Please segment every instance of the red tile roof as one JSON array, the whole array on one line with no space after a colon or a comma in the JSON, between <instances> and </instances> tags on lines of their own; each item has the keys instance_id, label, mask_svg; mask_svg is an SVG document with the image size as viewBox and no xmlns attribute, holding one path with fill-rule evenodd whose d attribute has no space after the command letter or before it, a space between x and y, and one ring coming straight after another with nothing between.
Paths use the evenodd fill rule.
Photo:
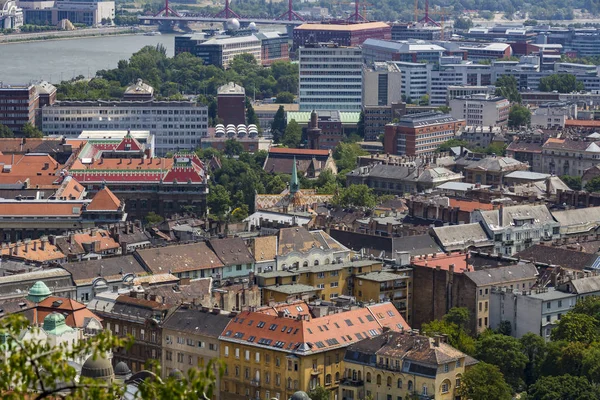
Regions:
<instances>
[{"instance_id":1,"label":"red tile roof","mask_svg":"<svg viewBox=\"0 0 600 400\"><path fill-rule=\"evenodd\" d=\"M316 318L306 315L298 317L280 317L260 312L243 311L228 324L219 340L254 345L274 347L282 351L305 355L338 348L342 348L365 338L381 334L385 327L397 332L410 328L391 302L374 305Z\"/></svg>"},{"instance_id":2,"label":"red tile roof","mask_svg":"<svg viewBox=\"0 0 600 400\"><path fill-rule=\"evenodd\" d=\"M14 184L15 183L23 183L28 180L30 187L57 187L62 180L60 173L62 167L55 159L48 155L27 154L25 155L0 155L0 183Z\"/></svg>"},{"instance_id":3,"label":"red tile roof","mask_svg":"<svg viewBox=\"0 0 600 400\"><path fill-rule=\"evenodd\" d=\"M419 256L412 259L411 263L416 266L432 268L436 268L439 266L441 270L449 271L450 265L454 265L454 273L461 273L467 271L473 271L474 269L471 264L467 265L467 260L468 254L458 253L453 253L449 255L443 253L439 253L432 256Z\"/></svg>"},{"instance_id":4,"label":"red tile roof","mask_svg":"<svg viewBox=\"0 0 600 400\"><path fill-rule=\"evenodd\" d=\"M139 151L141 150L141 146L139 142L128 134L123 139L116 147L115 150L120 151Z\"/></svg>"},{"instance_id":5,"label":"red tile roof","mask_svg":"<svg viewBox=\"0 0 600 400\"><path fill-rule=\"evenodd\" d=\"M600 121L596 120L577 120L567 119L565 122L565 127L600 127Z\"/></svg>"},{"instance_id":6,"label":"red tile roof","mask_svg":"<svg viewBox=\"0 0 600 400\"><path fill-rule=\"evenodd\" d=\"M0 215L5 216L62 216L73 217L81 215L81 209L84 203L83 201L78 201L66 202L53 200L43 201L14 201L2 202L0 199Z\"/></svg>"},{"instance_id":7,"label":"red tile roof","mask_svg":"<svg viewBox=\"0 0 600 400\"><path fill-rule=\"evenodd\" d=\"M330 154L329 150L319 150L307 149L289 148L285 148L271 147L269 150L269 154L274 154L303 155L326 156Z\"/></svg>"},{"instance_id":8,"label":"red tile roof","mask_svg":"<svg viewBox=\"0 0 600 400\"><path fill-rule=\"evenodd\" d=\"M46 316L54 312L58 312L64 315L66 324L71 327L84 328L89 319L94 318L101 322L103 320L91 311L83 304L72 299L52 296L50 296L38 304L37 309L37 313L38 323L41 323Z\"/></svg>"},{"instance_id":9,"label":"red tile roof","mask_svg":"<svg viewBox=\"0 0 600 400\"><path fill-rule=\"evenodd\" d=\"M286 315L290 317L296 317L299 315L311 315L309 306L302 299L297 301L288 303L278 303L274 305L270 306L266 306L258 309L256 311L270 315L277 316L279 312L283 312Z\"/></svg>"},{"instance_id":10,"label":"red tile roof","mask_svg":"<svg viewBox=\"0 0 600 400\"><path fill-rule=\"evenodd\" d=\"M96 193L91 202L88 206L86 210L93 211L117 211L121 205L121 200L116 196L106 187Z\"/></svg>"},{"instance_id":11,"label":"red tile roof","mask_svg":"<svg viewBox=\"0 0 600 400\"><path fill-rule=\"evenodd\" d=\"M475 210L492 210L494 206L490 203L482 203L477 201L465 200L461 200L450 198L449 203L451 207L458 207L461 211L471 212Z\"/></svg>"}]
</instances>

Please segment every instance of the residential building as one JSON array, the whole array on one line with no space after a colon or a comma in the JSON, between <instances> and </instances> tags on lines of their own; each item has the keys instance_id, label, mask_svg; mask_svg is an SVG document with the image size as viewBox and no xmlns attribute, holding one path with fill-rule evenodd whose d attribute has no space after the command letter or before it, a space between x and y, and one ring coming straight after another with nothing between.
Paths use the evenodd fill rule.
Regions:
<instances>
[{"instance_id":1,"label":"residential building","mask_svg":"<svg viewBox=\"0 0 600 400\"><path fill-rule=\"evenodd\" d=\"M537 140L530 138L525 138L527 139L515 140L510 143L506 150L506 156L517 160L530 166L532 172L542 172L542 150L543 142L541 138Z\"/></svg>"},{"instance_id":2,"label":"residential building","mask_svg":"<svg viewBox=\"0 0 600 400\"><path fill-rule=\"evenodd\" d=\"M379 62L370 67L363 67L363 82L362 103L363 107L374 106L391 106L392 103L396 103L402 101L401 92L401 87L402 83L400 70L395 63L388 62Z\"/></svg>"},{"instance_id":3,"label":"residential building","mask_svg":"<svg viewBox=\"0 0 600 400\"><path fill-rule=\"evenodd\" d=\"M556 221L560 222L560 232L562 238L595 232L600 226L600 207L590 207L592 206L584 208L552 211L552 215Z\"/></svg>"},{"instance_id":4,"label":"residential building","mask_svg":"<svg viewBox=\"0 0 600 400\"><path fill-rule=\"evenodd\" d=\"M299 227L281 228L278 233L277 268L279 270L292 267L297 268L302 267L322 265L327 265L334 262L338 263L348 261L350 256L350 250L338 242L325 232L321 230L309 231L305 228Z\"/></svg>"},{"instance_id":5,"label":"residential building","mask_svg":"<svg viewBox=\"0 0 600 400\"><path fill-rule=\"evenodd\" d=\"M0 86L0 124L4 125L15 132L20 133L24 124L29 123L36 126L36 111L39 107L39 94L34 84L30 84L26 85L1 83ZM12 2L4 2L3 7L7 7ZM0 17L0 22L3 20Z\"/></svg>"},{"instance_id":6,"label":"residential building","mask_svg":"<svg viewBox=\"0 0 600 400\"><path fill-rule=\"evenodd\" d=\"M188 278L192 279L210 277L219 282L223 276L223 263L210 247L205 242L196 242L196 243L172 245L171 246L141 249L136 250L134 256L143 267L152 274L162 274L167 273L172 274L180 278ZM202 258L197 256L202 254Z\"/></svg>"},{"instance_id":7,"label":"residential building","mask_svg":"<svg viewBox=\"0 0 600 400\"><path fill-rule=\"evenodd\" d=\"M109 131L114 130L148 130L155 138L155 151L157 155L163 156L170 152L175 152L185 150L194 150L200 145L201 137L206 136L208 125L207 107L197 105L196 101L158 101L154 100L140 101L100 101L62 101L42 108L42 129L46 135L61 135L72 138L76 138L85 130Z\"/></svg>"},{"instance_id":8,"label":"residential building","mask_svg":"<svg viewBox=\"0 0 600 400\"><path fill-rule=\"evenodd\" d=\"M415 193L430 189L447 182L458 181L463 179L462 174L454 172L448 169L441 167L419 167L415 165L402 165L377 164L373 165L360 167L346 174L346 182L347 186L358 184L364 184L372 188L378 193L385 193L402 195L406 193Z\"/></svg>"},{"instance_id":9,"label":"residential building","mask_svg":"<svg viewBox=\"0 0 600 400\"><path fill-rule=\"evenodd\" d=\"M10 0L6 0L2 6L0 10L0 29L17 29L23 25L24 21L23 9L18 6L16 1Z\"/></svg>"},{"instance_id":10,"label":"residential building","mask_svg":"<svg viewBox=\"0 0 600 400\"><path fill-rule=\"evenodd\" d=\"M560 175L582 176L586 170L598 164L600 157L600 147L595 141L581 140L578 138L550 138L542 145L542 170L538 172Z\"/></svg>"},{"instance_id":11,"label":"residential building","mask_svg":"<svg viewBox=\"0 0 600 400\"><path fill-rule=\"evenodd\" d=\"M225 373L221 382L221 399L264 398L288 399L298 390L310 391L319 385L336 394L345 369L344 360L345 348L354 342L389 331L401 331L409 327L391 303L382 303L340 312L334 307L311 308L302 302L277 307L277 314L270 308L254 311L242 311L228 325L220 338L220 357L225 363Z\"/></svg>"},{"instance_id":12,"label":"residential building","mask_svg":"<svg viewBox=\"0 0 600 400\"><path fill-rule=\"evenodd\" d=\"M245 89L241 86L231 82L218 88L217 93L217 114L223 125L227 126L232 125L236 126L246 124L246 100Z\"/></svg>"},{"instance_id":13,"label":"residential building","mask_svg":"<svg viewBox=\"0 0 600 400\"><path fill-rule=\"evenodd\" d=\"M44 269L38 268L34 268L30 265L22 265L15 263L15 266L20 269L14 269L10 267L11 261L5 257L2 259L2 270L3 276L0 276L0 289L2 294L0 298L3 304L10 301L23 299L23 296L36 282L41 281L50 289L50 294L58 297L71 298L75 298L76 294L76 289L73 283L69 272L60 268L48 268ZM26 308L26 304L21 308Z\"/></svg>"},{"instance_id":14,"label":"residential building","mask_svg":"<svg viewBox=\"0 0 600 400\"><path fill-rule=\"evenodd\" d=\"M255 262L254 258L248 249L243 239L239 237L232 238L212 239L207 242L209 246L214 252L220 260L223 265L223 279L246 277L255 272Z\"/></svg>"},{"instance_id":15,"label":"residential building","mask_svg":"<svg viewBox=\"0 0 600 400\"><path fill-rule=\"evenodd\" d=\"M299 98L300 110L308 111L317 110L360 111L362 99L362 53L359 47L346 47L331 43L319 43L307 45L298 49L299 69ZM361 24L349 26L361 26Z\"/></svg>"},{"instance_id":16,"label":"residential building","mask_svg":"<svg viewBox=\"0 0 600 400\"><path fill-rule=\"evenodd\" d=\"M481 211L476 209L472 215L472 222L481 222L488 235L494 239L494 254L512 255L540 242L560 238L560 223L554 220L548 209L545 205L518 205L502 207L498 210Z\"/></svg>"},{"instance_id":17,"label":"residential building","mask_svg":"<svg viewBox=\"0 0 600 400\"><path fill-rule=\"evenodd\" d=\"M504 177L514 171L527 171L530 167L526 164L509 157L501 157L494 155L468 163L464 168L465 182L486 185L501 186L504 182Z\"/></svg>"},{"instance_id":18,"label":"residential building","mask_svg":"<svg viewBox=\"0 0 600 400\"><path fill-rule=\"evenodd\" d=\"M508 125L508 116L510 109L510 103L506 98L499 96L493 96L485 94L475 94L468 96L456 97L449 101L450 113L454 118L466 120L466 126L483 126L487 127L498 126L502 127Z\"/></svg>"},{"instance_id":19,"label":"residential building","mask_svg":"<svg viewBox=\"0 0 600 400\"><path fill-rule=\"evenodd\" d=\"M501 145L505 144L505 138L503 134L503 128L498 126L488 125L467 125L460 134L459 138L467 143L469 148L485 148L496 143ZM464 111L471 113L470 115L476 117L470 122L477 121L482 116L481 109L458 111L451 110L451 114L463 114Z\"/></svg>"},{"instance_id":20,"label":"residential building","mask_svg":"<svg viewBox=\"0 0 600 400\"><path fill-rule=\"evenodd\" d=\"M295 164L298 172L308 178L318 178L321 172L328 170L337 175L337 169L332 154L332 150L320 150L298 149L283 148L271 147L264 163L263 169L268 172L289 174L292 170L292 166Z\"/></svg>"},{"instance_id":21,"label":"residential building","mask_svg":"<svg viewBox=\"0 0 600 400\"><path fill-rule=\"evenodd\" d=\"M409 216L417 219L434 223L469 224L472 212L477 209L486 210L494 209L491 203L482 202L475 199L464 198L466 196L450 197L442 194L430 195L426 194L424 195L413 196L406 201ZM436 187L436 193L441 186L452 184L460 184L460 182L450 182Z\"/></svg>"},{"instance_id":22,"label":"residential building","mask_svg":"<svg viewBox=\"0 0 600 400\"><path fill-rule=\"evenodd\" d=\"M391 27L387 24L383 22L367 22L369 23L351 24L336 24L308 23L295 27L293 33L293 48L297 49L309 43L319 42L323 43L328 42L334 42L341 46L361 46L368 38L382 39L387 40L391 39Z\"/></svg>"},{"instance_id":23,"label":"residential building","mask_svg":"<svg viewBox=\"0 0 600 400\"><path fill-rule=\"evenodd\" d=\"M443 400L453 400L460 397L458 390L461 385L462 375L477 361L447 344L444 337L437 336L433 338L410 332L386 332L382 335L368 338L348 346L344 356L345 370L339 391L340 398L348 400L371 398L375 399L412 398Z\"/></svg>"},{"instance_id":24,"label":"residential building","mask_svg":"<svg viewBox=\"0 0 600 400\"><path fill-rule=\"evenodd\" d=\"M352 280L353 295L356 297L357 301L369 302L374 301L390 301L400 313L407 323L411 323L413 289L412 284L412 269L399 267L392 270L382 270L354 276Z\"/></svg>"},{"instance_id":25,"label":"residential building","mask_svg":"<svg viewBox=\"0 0 600 400\"><path fill-rule=\"evenodd\" d=\"M219 337L233 317L230 313L224 314L218 309L212 311L207 308L195 309L182 305L170 314L162 324L162 356L161 363L163 378L167 378L175 371L179 371L186 377L189 370L199 368L206 368L210 362L219 357ZM217 389L214 394L214 399L220 399L220 393L219 389L221 377L216 373Z\"/></svg>"},{"instance_id":26,"label":"residential building","mask_svg":"<svg viewBox=\"0 0 600 400\"><path fill-rule=\"evenodd\" d=\"M477 250L481 251L492 250L493 246L493 242L483 228L480 223L466 223L468 224L442 226L438 227L432 227L431 232L443 250L447 252L466 251Z\"/></svg>"},{"instance_id":27,"label":"residential building","mask_svg":"<svg viewBox=\"0 0 600 400\"><path fill-rule=\"evenodd\" d=\"M458 120L448 114L444 114L439 112L426 112L402 117L398 122L386 125L385 130L384 146L386 153L396 155L406 155L410 156L423 155L429 155L434 153L440 144L454 137L459 128L464 125L464 121Z\"/></svg>"},{"instance_id":28,"label":"residential building","mask_svg":"<svg viewBox=\"0 0 600 400\"><path fill-rule=\"evenodd\" d=\"M531 116L531 126L534 128L549 129L560 129L564 128L567 119L577 119L577 103L567 103L557 102L555 103L550 103L540 104L538 108L534 109Z\"/></svg>"}]
</instances>

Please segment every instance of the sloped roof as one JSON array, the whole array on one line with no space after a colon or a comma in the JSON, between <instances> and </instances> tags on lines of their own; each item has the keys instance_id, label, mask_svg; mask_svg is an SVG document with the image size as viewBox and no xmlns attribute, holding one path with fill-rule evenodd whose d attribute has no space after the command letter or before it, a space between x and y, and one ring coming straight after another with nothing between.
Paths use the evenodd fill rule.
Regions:
<instances>
[{"instance_id":1,"label":"sloped roof","mask_svg":"<svg viewBox=\"0 0 600 400\"><path fill-rule=\"evenodd\" d=\"M412 265L434 269L438 267L442 270L449 271L450 266L454 266L454 273L462 273L474 270L473 266L468 262L468 253L453 253L449 255L443 253L439 253L432 256L424 256L416 257L411 261Z\"/></svg>"},{"instance_id":2,"label":"sloped roof","mask_svg":"<svg viewBox=\"0 0 600 400\"><path fill-rule=\"evenodd\" d=\"M138 261L131 255L107 258L77 262L67 263L60 265L71 274L72 278L76 285L86 285L90 284L95 280L102 277L108 281L122 280L128 274L133 274L136 276L146 275L147 273Z\"/></svg>"},{"instance_id":3,"label":"sloped roof","mask_svg":"<svg viewBox=\"0 0 600 400\"><path fill-rule=\"evenodd\" d=\"M203 242L196 243L143 249L137 249L136 254L139 261L154 274L168 273L179 273L181 272L223 267L223 264L214 252Z\"/></svg>"},{"instance_id":4,"label":"sloped roof","mask_svg":"<svg viewBox=\"0 0 600 400\"><path fill-rule=\"evenodd\" d=\"M478 223L470 223L472 224L454 225L431 228L440 243L446 251L453 250L460 250L465 249L471 246L479 247L493 244L492 240L488 236L482 226Z\"/></svg>"},{"instance_id":5,"label":"sloped roof","mask_svg":"<svg viewBox=\"0 0 600 400\"><path fill-rule=\"evenodd\" d=\"M565 228L567 227L577 229L577 232L584 233L596 228L600 225L600 207L586 207L588 208L575 209L560 211L552 211L552 216L561 224L561 228Z\"/></svg>"},{"instance_id":6,"label":"sloped roof","mask_svg":"<svg viewBox=\"0 0 600 400\"><path fill-rule=\"evenodd\" d=\"M429 254L435 254L441 251L440 247L435 242L431 236L427 234L415 235L411 236L395 237L392 239L393 247L393 254L398 251L407 251L411 256L415 256Z\"/></svg>"},{"instance_id":7,"label":"sloped roof","mask_svg":"<svg viewBox=\"0 0 600 400\"><path fill-rule=\"evenodd\" d=\"M531 263L522 262L515 265L503 266L492 268L487 268L475 271L467 272L463 274L473 281L477 286L502 285L511 282L529 279L536 279L538 272L536 267Z\"/></svg>"},{"instance_id":8,"label":"sloped roof","mask_svg":"<svg viewBox=\"0 0 600 400\"><path fill-rule=\"evenodd\" d=\"M268 260L274 260L277 254L277 236L263 236L261 237L257 237L252 239L250 247L251 252L253 256L257 262Z\"/></svg>"},{"instance_id":9,"label":"sloped roof","mask_svg":"<svg viewBox=\"0 0 600 400\"><path fill-rule=\"evenodd\" d=\"M573 289L576 293L581 294L587 293L596 292L600 291L600 276L594 276L590 277L571 280L571 284Z\"/></svg>"},{"instance_id":10,"label":"sloped roof","mask_svg":"<svg viewBox=\"0 0 600 400\"><path fill-rule=\"evenodd\" d=\"M598 258L598 254L591 254L552 246L534 245L516 254L513 256L521 259L531 261L538 264L552 265L561 267L565 269L570 269L581 270L592 267L594 263Z\"/></svg>"},{"instance_id":11,"label":"sloped roof","mask_svg":"<svg viewBox=\"0 0 600 400\"><path fill-rule=\"evenodd\" d=\"M339 251L349 250L340 244L323 231L309 231L303 227L293 227L291 228L283 228L279 230L278 251L278 255L283 256L287 255L293 252L306 253L315 248L320 248L324 250Z\"/></svg>"},{"instance_id":12,"label":"sloped roof","mask_svg":"<svg viewBox=\"0 0 600 400\"><path fill-rule=\"evenodd\" d=\"M71 327L84 328L89 320L93 318L101 321L103 320L91 311L83 304L72 299L53 296L50 296L38 304L37 309L37 315L38 321L43 320L49 313L58 312L64 315L66 324Z\"/></svg>"},{"instance_id":13,"label":"sloped roof","mask_svg":"<svg viewBox=\"0 0 600 400\"><path fill-rule=\"evenodd\" d=\"M129 134L123 138L123 140L116 146L115 150L120 151L138 151L142 150L142 147L140 143L134 138Z\"/></svg>"},{"instance_id":14,"label":"sloped roof","mask_svg":"<svg viewBox=\"0 0 600 400\"><path fill-rule=\"evenodd\" d=\"M206 311L195 309L188 309L181 307L172 313L163 323L163 329L167 329L189 334L194 334L217 338L221 335L226 327L230 322L232 318L229 314L225 315L220 313L216 314Z\"/></svg>"},{"instance_id":15,"label":"sloped roof","mask_svg":"<svg viewBox=\"0 0 600 400\"><path fill-rule=\"evenodd\" d=\"M502 226L509 226L519 219L534 219L534 224L543 224L555 221L545 205L517 205L515 206L506 206L499 210L482 211L481 214L485 222L492 228L496 228L500 226L499 219L499 213L503 212Z\"/></svg>"},{"instance_id":16,"label":"sloped roof","mask_svg":"<svg viewBox=\"0 0 600 400\"><path fill-rule=\"evenodd\" d=\"M95 194L90 204L88 205L87 210L92 211L114 211L118 210L121 205L121 201L108 187L104 187L99 191Z\"/></svg>"},{"instance_id":17,"label":"sloped roof","mask_svg":"<svg viewBox=\"0 0 600 400\"><path fill-rule=\"evenodd\" d=\"M232 237L234 238L213 239L208 242L210 246L217 255L224 265L253 264L255 260L250 252L249 252L243 239L239 237Z\"/></svg>"},{"instance_id":18,"label":"sloped roof","mask_svg":"<svg viewBox=\"0 0 600 400\"><path fill-rule=\"evenodd\" d=\"M511 171L518 169L528 169L528 165L510 157L486 157L478 161L471 163L467 166L465 168L470 170L475 169L486 171L494 171L498 172Z\"/></svg>"}]
</instances>

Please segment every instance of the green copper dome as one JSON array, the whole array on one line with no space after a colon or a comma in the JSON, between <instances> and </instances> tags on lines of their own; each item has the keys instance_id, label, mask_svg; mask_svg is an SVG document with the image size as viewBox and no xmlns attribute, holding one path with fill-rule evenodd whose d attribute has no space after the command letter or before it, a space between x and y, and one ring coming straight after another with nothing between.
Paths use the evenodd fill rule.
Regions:
<instances>
[{"instance_id":1,"label":"green copper dome","mask_svg":"<svg viewBox=\"0 0 600 400\"><path fill-rule=\"evenodd\" d=\"M58 336L63 335L61 334L72 332L74 328L67 326L65 322L65 318L62 314L56 313L51 313L44 318L43 325L43 330L48 334Z\"/></svg>"},{"instance_id":2,"label":"green copper dome","mask_svg":"<svg viewBox=\"0 0 600 400\"><path fill-rule=\"evenodd\" d=\"M31 287L28 293L27 300L31 301L35 303L39 303L51 295L51 293L49 289L44 282L38 281Z\"/></svg>"}]
</instances>

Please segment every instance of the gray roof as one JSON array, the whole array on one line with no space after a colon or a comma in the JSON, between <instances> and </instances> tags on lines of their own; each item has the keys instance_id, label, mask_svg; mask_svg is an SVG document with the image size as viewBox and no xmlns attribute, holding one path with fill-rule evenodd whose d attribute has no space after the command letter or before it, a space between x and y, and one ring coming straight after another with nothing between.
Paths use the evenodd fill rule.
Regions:
<instances>
[{"instance_id":1,"label":"gray roof","mask_svg":"<svg viewBox=\"0 0 600 400\"><path fill-rule=\"evenodd\" d=\"M582 294L596 292L600 291L600 276L593 276L585 278L572 280L571 282L574 291L578 294Z\"/></svg>"},{"instance_id":2,"label":"gray roof","mask_svg":"<svg viewBox=\"0 0 600 400\"><path fill-rule=\"evenodd\" d=\"M466 168L469 169L478 169L484 171L511 171L515 169L527 168L527 165L517 160L510 157L496 157L490 156L469 164Z\"/></svg>"},{"instance_id":3,"label":"gray roof","mask_svg":"<svg viewBox=\"0 0 600 400\"><path fill-rule=\"evenodd\" d=\"M478 223L470 223L472 224L455 225L439 227L434 227L433 231L438 239L439 243L447 250L456 250L471 246L484 246L492 243L491 238L489 238L482 226Z\"/></svg>"},{"instance_id":4,"label":"gray roof","mask_svg":"<svg viewBox=\"0 0 600 400\"><path fill-rule=\"evenodd\" d=\"M230 314L215 314L211 312L194 309L180 308L171 314L163 323L163 328L166 329L218 338L221 334L231 319Z\"/></svg>"},{"instance_id":5,"label":"gray roof","mask_svg":"<svg viewBox=\"0 0 600 400\"><path fill-rule=\"evenodd\" d=\"M393 250L392 254L396 254L397 251L408 251L411 256L415 256L429 254L436 254L442 251L431 236L427 234L422 235L406 236L403 237L393 238Z\"/></svg>"},{"instance_id":6,"label":"gray roof","mask_svg":"<svg viewBox=\"0 0 600 400\"><path fill-rule=\"evenodd\" d=\"M561 227L577 228L579 225L580 229L575 232L568 232L571 233L586 232L600 225L600 207L589 207L587 208L576 209L561 211L556 211L552 212L552 216L561 224Z\"/></svg>"},{"instance_id":7,"label":"gray roof","mask_svg":"<svg viewBox=\"0 0 600 400\"><path fill-rule=\"evenodd\" d=\"M269 290L286 294L297 294L305 292L310 292L320 290L315 287L307 285L301 284L288 284L290 285L269 286L264 288Z\"/></svg>"},{"instance_id":8,"label":"gray roof","mask_svg":"<svg viewBox=\"0 0 600 400\"><path fill-rule=\"evenodd\" d=\"M356 279L361 279L379 282L387 282L385 281L404 279L409 276L403 276L396 274L384 271L379 271L377 272L371 272L364 275L360 275L356 276Z\"/></svg>"},{"instance_id":9,"label":"gray roof","mask_svg":"<svg viewBox=\"0 0 600 400\"><path fill-rule=\"evenodd\" d=\"M477 286L498 285L502 285L506 283L528 279L535 279L538 275L537 267L530 263L519 263L514 265L491 268L486 268L476 271L468 272L464 272L465 276L472 280Z\"/></svg>"},{"instance_id":10,"label":"gray roof","mask_svg":"<svg viewBox=\"0 0 600 400\"><path fill-rule=\"evenodd\" d=\"M515 220L524 219L534 219L534 224L542 224L555 221L545 205L517 205L504 207L500 210L480 211L485 223L493 229L500 226L499 219L499 212L502 211L502 227L513 225Z\"/></svg>"},{"instance_id":11,"label":"gray roof","mask_svg":"<svg viewBox=\"0 0 600 400\"><path fill-rule=\"evenodd\" d=\"M273 271L257 274L256 273L256 277L265 278L281 277L288 276L295 276L299 275L299 272L284 271L282 270L280 271Z\"/></svg>"},{"instance_id":12,"label":"gray roof","mask_svg":"<svg viewBox=\"0 0 600 400\"><path fill-rule=\"evenodd\" d=\"M61 266L70 273L74 282L81 285L91 284L95 278L102 277L110 281L117 280L121 280L126 274L133 274L136 276L147 274L145 270L137 260L131 255L125 255L125 256L105 258L97 260L93 260L78 262L66 263Z\"/></svg>"},{"instance_id":13,"label":"gray roof","mask_svg":"<svg viewBox=\"0 0 600 400\"><path fill-rule=\"evenodd\" d=\"M562 299L575 296L574 294L560 291L552 287L546 289L548 290L537 293L532 291L531 294L527 294L527 296L533 298L538 299L544 301L548 301Z\"/></svg>"},{"instance_id":14,"label":"gray roof","mask_svg":"<svg viewBox=\"0 0 600 400\"><path fill-rule=\"evenodd\" d=\"M367 176L371 177L398 180L406 180L424 182L445 182L445 181L462 179L462 175L442 167L429 168L425 169L421 167L401 165L377 164L370 167L361 167L350 172L346 175L353 176Z\"/></svg>"},{"instance_id":15,"label":"gray roof","mask_svg":"<svg viewBox=\"0 0 600 400\"><path fill-rule=\"evenodd\" d=\"M437 189L457 191L463 191L465 192L476 187L477 184L472 183L460 182L446 182L436 187L438 188ZM491 187L492 186L486 185L481 185L478 187L483 189Z\"/></svg>"},{"instance_id":16,"label":"gray roof","mask_svg":"<svg viewBox=\"0 0 600 400\"><path fill-rule=\"evenodd\" d=\"M543 180L551 176L550 174L541 173L529 171L514 171L504 176L507 178L519 179L530 180Z\"/></svg>"},{"instance_id":17,"label":"gray roof","mask_svg":"<svg viewBox=\"0 0 600 400\"><path fill-rule=\"evenodd\" d=\"M8 275L0 277L0 285L9 283L38 280L43 281L47 279L59 278L64 277L69 277L70 273L61 268L53 268L37 271L27 272L20 274Z\"/></svg>"}]
</instances>

